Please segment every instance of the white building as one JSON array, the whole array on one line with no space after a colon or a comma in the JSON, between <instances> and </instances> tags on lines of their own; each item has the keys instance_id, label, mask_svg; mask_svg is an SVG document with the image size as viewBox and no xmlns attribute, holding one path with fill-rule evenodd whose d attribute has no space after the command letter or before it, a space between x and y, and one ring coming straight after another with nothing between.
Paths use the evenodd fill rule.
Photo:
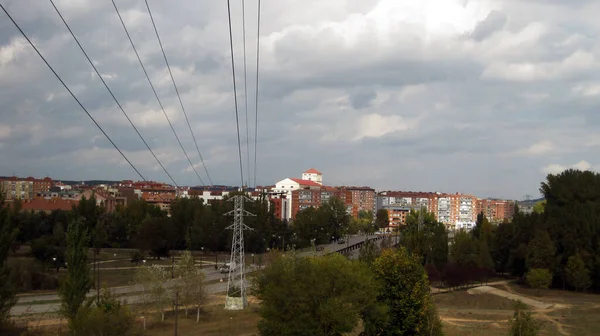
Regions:
<instances>
[{"instance_id":1,"label":"white building","mask_svg":"<svg viewBox=\"0 0 600 336\"><path fill-rule=\"evenodd\" d=\"M322 173L313 168L311 168L303 173L302 176L302 180L313 181L321 185L323 184L323 177Z\"/></svg>"},{"instance_id":2,"label":"white building","mask_svg":"<svg viewBox=\"0 0 600 336\"><path fill-rule=\"evenodd\" d=\"M285 213L284 219L290 220L292 216L292 191L302 189L304 188L317 189L321 188L321 184L315 181L311 180L300 179L294 178L287 178L276 183L272 191L274 193L282 194L286 196L287 202L286 215ZM304 172L303 176L306 174Z\"/></svg>"}]
</instances>

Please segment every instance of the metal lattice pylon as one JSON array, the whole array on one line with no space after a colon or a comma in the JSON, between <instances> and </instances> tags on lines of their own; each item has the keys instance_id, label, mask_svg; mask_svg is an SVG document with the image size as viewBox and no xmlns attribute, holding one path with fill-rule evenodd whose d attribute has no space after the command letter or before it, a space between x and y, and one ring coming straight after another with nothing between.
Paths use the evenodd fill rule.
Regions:
<instances>
[{"instance_id":1,"label":"metal lattice pylon","mask_svg":"<svg viewBox=\"0 0 600 336\"><path fill-rule=\"evenodd\" d=\"M225 214L234 216L234 224L226 228L233 231L230 262L229 269L225 309L232 310L239 310L244 309L247 305L246 283L245 272L244 241L243 230L253 230L243 223L244 216L256 216L243 209L245 200L252 201L244 195L239 195L231 198L234 202L234 210Z\"/></svg>"}]
</instances>

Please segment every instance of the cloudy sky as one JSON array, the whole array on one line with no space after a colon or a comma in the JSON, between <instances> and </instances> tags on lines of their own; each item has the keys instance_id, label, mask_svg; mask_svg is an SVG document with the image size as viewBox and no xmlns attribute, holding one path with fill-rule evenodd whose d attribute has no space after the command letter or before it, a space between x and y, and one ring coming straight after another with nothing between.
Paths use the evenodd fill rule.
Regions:
<instances>
[{"instance_id":1,"label":"cloudy sky","mask_svg":"<svg viewBox=\"0 0 600 336\"><path fill-rule=\"evenodd\" d=\"M599 167L600 48L598 43L600 2L589 0L564 1L558 0L262 0L261 46L257 184L262 185L298 175L312 166L323 172L326 185L369 185L378 189L439 191L521 199L526 193L537 197L539 185L547 173L556 173L567 168L594 169ZM0 11L0 175L48 175L56 179L140 179L94 125L22 37L5 14ZM148 0L212 183L240 185L240 176L231 70L226 0ZM163 164L180 185L199 185L147 82L110 0L58 0L54 1L126 111ZM40 0L1 0L3 4L94 117L147 179L170 181L111 98L49 2ZM208 183L164 62L143 0L117 0L116 2L171 121L200 176ZM246 0L250 167L247 163L241 12L241 0L232 0L232 10L244 176L253 176L254 103L256 48L256 0Z\"/></svg>"}]
</instances>

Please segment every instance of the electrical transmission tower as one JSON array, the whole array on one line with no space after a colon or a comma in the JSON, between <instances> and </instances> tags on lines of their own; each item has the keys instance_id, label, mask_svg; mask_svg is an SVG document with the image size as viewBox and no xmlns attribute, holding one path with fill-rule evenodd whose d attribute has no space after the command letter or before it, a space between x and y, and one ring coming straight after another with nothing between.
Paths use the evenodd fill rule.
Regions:
<instances>
[{"instance_id":1,"label":"electrical transmission tower","mask_svg":"<svg viewBox=\"0 0 600 336\"><path fill-rule=\"evenodd\" d=\"M244 200L252 201L244 195L233 196L230 200L234 201L234 210L225 214L234 216L234 224L225 228L233 230L230 262L229 267L227 295L225 305L225 309L232 310L239 310L244 309L247 305L245 270L244 243L243 230L253 230L243 223L244 216L255 216L244 209Z\"/></svg>"}]
</instances>

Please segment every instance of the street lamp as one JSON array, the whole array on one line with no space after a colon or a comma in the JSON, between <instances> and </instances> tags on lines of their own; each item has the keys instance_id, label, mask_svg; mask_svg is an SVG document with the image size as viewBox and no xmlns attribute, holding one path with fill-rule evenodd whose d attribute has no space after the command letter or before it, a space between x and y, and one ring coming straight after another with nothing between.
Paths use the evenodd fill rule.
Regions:
<instances>
[{"instance_id":1,"label":"street lamp","mask_svg":"<svg viewBox=\"0 0 600 336\"><path fill-rule=\"evenodd\" d=\"M204 251L204 247L201 247L201 249L202 253L200 257L201 265L201 270L203 266L203 259Z\"/></svg>"}]
</instances>

